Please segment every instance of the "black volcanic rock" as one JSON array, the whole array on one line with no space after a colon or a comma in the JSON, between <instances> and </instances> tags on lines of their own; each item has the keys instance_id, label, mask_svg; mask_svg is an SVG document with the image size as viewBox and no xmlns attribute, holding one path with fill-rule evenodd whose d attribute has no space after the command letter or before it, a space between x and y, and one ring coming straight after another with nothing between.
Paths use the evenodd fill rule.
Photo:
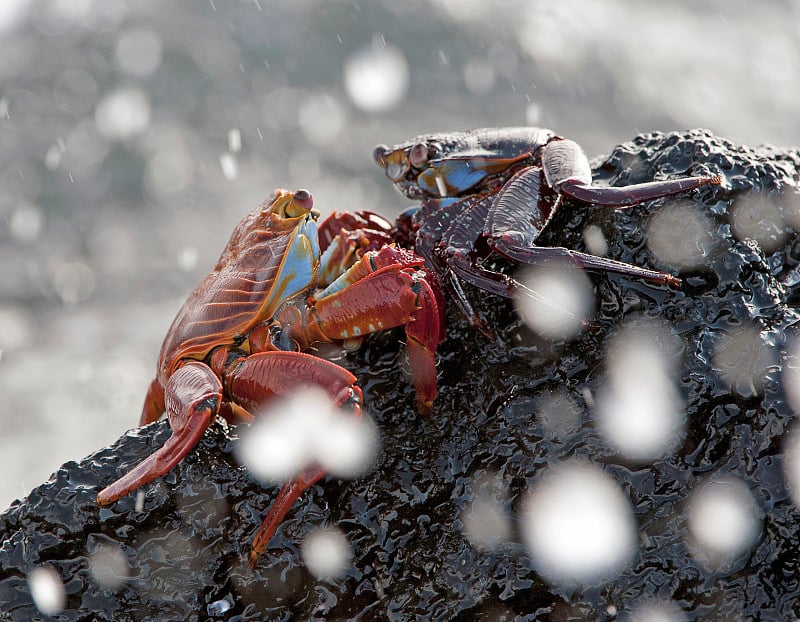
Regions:
<instances>
[{"instance_id":1,"label":"black volcanic rock","mask_svg":"<svg viewBox=\"0 0 800 622\"><path fill-rule=\"evenodd\" d=\"M275 620L370 619L509 620L626 619L634 608L649 600L671 600L691 619L790 619L800 615L800 514L790 498L783 471L785 440L794 418L781 378L798 325L800 241L794 229L800 222L800 151L738 147L705 131L641 135L595 163L595 177L600 184L625 185L670 175L721 173L727 184L624 211L592 209L567 202L539 242L581 249L584 226L594 224L605 233L611 257L650 268L671 269L654 258L645 235L657 215L682 205L699 210L709 225L702 265L682 269L683 288L655 287L618 276L590 275L597 297L593 328L569 343L548 344L526 330L507 301L468 290L481 315L499 336L494 342L472 331L453 308L440 359L440 394L431 418L415 416L412 392L403 377L399 334L378 335L342 362L357 375L384 442L375 469L356 481L323 480L296 504L254 572L243 565L251 539L277 489L255 482L237 462L235 433L217 424L173 472L148 486L140 509L134 494L103 510L93 503L97 492L164 442L170 432L163 421L132 432L83 461L66 463L54 476L0 516L0 620L43 620L31 600L26 576L38 566L52 567L63 582L67 601L57 620ZM613 478L631 502L641 540L632 562L611 579L573 588L552 586L539 575L522 541L519 520L526 492L546 468L572 457L593 463ZM668 326L680 366L679 389L685 400L686 430L674 453L642 465L618 456L597 431L592 399L603 381L603 359L609 339L623 322L632 318L659 320ZM685 510L690 493L713 474L743 481L763 516L760 539L745 553L712 570L692 555ZM338 525L353 546L353 565L337 580L316 580L306 569L299 549L308 532L329 524ZM495 486L513 526L506 542L490 551L475 549L466 538L462 517L473 499ZM555 392L572 400L578 425L556 436L541 417L541 399ZM129 575L115 585L92 575L92 562L110 551L122 552ZM781 217L757 244L747 230L751 206L765 204ZM722 363L717 355L728 346L737 356Z\"/></svg>"}]
</instances>

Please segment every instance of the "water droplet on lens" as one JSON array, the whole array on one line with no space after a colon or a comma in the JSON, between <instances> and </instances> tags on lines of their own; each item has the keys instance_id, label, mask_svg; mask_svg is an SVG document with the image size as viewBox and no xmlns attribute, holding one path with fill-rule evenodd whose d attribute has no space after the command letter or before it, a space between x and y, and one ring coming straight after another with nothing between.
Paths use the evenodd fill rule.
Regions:
<instances>
[{"instance_id":1,"label":"water droplet on lens","mask_svg":"<svg viewBox=\"0 0 800 622\"><path fill-rule=\"evenodd\" d=\"M336 578L343 575L352 559L352 547L343 532L336 528L323 528L315 531L308 536L304 542L302 548L303 559L310 572L317 578Z\"/></svg>"},{"instance_id":2,"label":"water droplet on lens","mask_svg":"<svg viewBox=\"0 0 800 622\"><path fill-rule=\"evenodd\" d=\"M347 92L353 103L364 111L377 113L386 111L397 105L405 96L409 83L409 70L405 56L399 48L383 45L376 41L371 45L355 52L346 60L344 70L344 81Z\"/></svg>"},{"instance_id":3,"label":"water droplet on lens","mask_svg":"<svg viewBox=\"0 0 800 622\"><path fill-rule=\"evenodd\" d=\"M40 566L30 572L27 579L32 598L38 610L45 615L55 615L62 611L66 601L64 586L58 573L54 568L47 566Z\"/></svg>"},{"instance_id":4,"label":"water droplet on lens","mask_svg":"<svg viewBox=\"0 0 800 622\"><path fill-rule=\"evenodd\" d=\"M617 572L634 554L637 542L636 526L630 502L614 480L599 467L575 462L568 462L554 467L535 483L525 504L523 515L524 536L538 573L554 583L580 583L609 577Z\"/></svg>"}]
</instances>

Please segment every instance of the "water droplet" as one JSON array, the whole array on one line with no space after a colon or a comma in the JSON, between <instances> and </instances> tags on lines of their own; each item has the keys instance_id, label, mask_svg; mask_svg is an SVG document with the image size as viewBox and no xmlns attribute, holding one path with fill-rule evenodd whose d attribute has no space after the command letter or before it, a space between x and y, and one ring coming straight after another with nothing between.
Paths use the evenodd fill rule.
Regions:
<instances>
[{"instance_id":1,"label":"water droplet","mask_svg":"<svg viewBox=\"0 0 800 622\"><path fill-rule=\"evenodd\" d=\"M63 302L70 304L75 304L84 301L93 293L95 285L95 278L94 273L88 265L82 262L67 262L57 266L53 275L53 286L56 292Z\"/></svg>"},{"instance_id":2,"label":"water droplet","mask_svg":"<svg viewBox=\"0 0 800 622\"><path fill-rule=\"evenodd\" d=\"M98 104L95 114L95 121L99 134L106 138L116 140L124 140L137 136L146 130L150 122L150 104L146 94L141 90L134 88L125 88L113 92L105 96Z\"/></svg>"},{"instance_id":3,"label":"water droplet","mask_svg":"<svg viewBox=\"0 0 800 622\"><path fill-rule=\"evenodd\" d=\"M608 252L608 244L605 236L601 228L596 225L588 225L582 232L582 238L590 254L601 257L606 256Z\"/></svg>"},{"instance_id":4,"label":"water droplet","mask_svg":"<svg viewBox=\"0 0 800 622\"><path fill-rule=\"evenodd\" d=\"M198 247L190 246L182 249L178 255L178 268L187 272L194 270L197 264L199 254Z\"/></svg>"},{"instance_id":5,"label":"water droplet","mask_svg":"<svg viewBox=\"0 0 800 622\"><path fill-rule=\"evenodd\" d=\"M712 480L693 491L689 502L688 513L689 528L693 541L695 556L710 569L717 569L729 563L748 549L760 535L763 512L756 504L746 484L739 480L726 477Z\"/></svg>"},{"instance_id":6,"label":"water droplet","mask_svg":"<svg viewBox=\"0 0 800 622\"><path fill-rule=\"evenodd\" d=\"M232 180L238 177L239 168L237 159L233 154L226 152L220 155L219 159L223 174L227 180Z\"/></svg>"},{"instance_id":7,"label":"water droplet","mask_svg":"<svg viewBox=\"0 0 800 622\"><path fill-rule=\"evenodd\" d=\"M743 397L751 397L763 393L765 376L770 367L776 364L774 350L763 340L758 325L750 325L735 328L727 332L720 332L716 341L712 358L715 372L730 386L732 391Z\"/></svg>"},{"instance_id":8,"label":"water droplet","mask_svg":"<svg viewBox=\"0 0 800 622\"><path fill-rule=\"evenodd\" d=\"M472 57L465 62L463 69L463 77L465 85L468 91L475 95L484 95L489 93L494 89L496 78L494 68L491 62L482 57Z\"/></svg>"},{"instance_id":9,"label":"water droplet","mask_svg":"<svg viewBox=\"0 0 800 622\"><path fill-rule=\"evenodd\" d=\"M503 508L503 500L499 495L493 478L485 476L475 480L471 486L474 493L471 503L462 513L460 518L463 523L464 532L472 546L479 550L495 550L511 539L512 533L511 523Z\"/></svg>"},{"instance_id":10,"label":"water droplet","mask_svg":"<svg viewBox=\"0 0 800 622\"><path fill-rule=\"evenodd\" d=\"M242 140L241 131L237 128L233 128L228 131L228 151L232 153L237 153L241 151L242 147Z\"/></svg>"},{"instance_id":11,"label":"water droplet","mask_svg":"<svg viewBox=\"0 0 800 622\"><path fill-rule=\"evenodd\" d=\"M772 196L754 192L743 194L735 201L731 211L732 227L735 236L740 240L749 238L755 240L765 252L770 252L783 245L786 237L785 225L780 208Z\"/></svg>"},{"instance_id":12,"label":"water droplet","mask_svg":"<svg viewBox=\"0 0 800 622\"><path fill-rule=\"evenodd\" d=\"M161 64L162 54L162 45L161 40L157 34L150 30L133 30L122 35L118 41L115 50L117 64L123 71L136 76L144 77L153 74Z\"/></svg>"},{"instance_id":13,"label":"water droplet","mask_svg":"<svg viewBox=\"0 0 800 622\"><path fill-rule=\"evenodd\" d=\"M384 45L376 41L371 45L355 52L346 60L344 68L344 81L347 92L353 103L364 111L377 113L387 111L400 103L405 96L409 85L409 71L406 59L401 50L393 46Z\"/></svg>"},{"instance_id":14,"label":"water droplet","mask_svg":"<svg viewBox=\"0 0 800 622\"><path fill-rule=\"evenodd\" d=\"M338 138L344 123L344 112L338 101L332 96L326 93L310 95L305 98L300 106L298 116L298 123L304 135L311 144L320 146L334 143Z\"/></svg>"},{"instance_id":15,"label":"water droplet","mask_svg":"<svg viewBox=\"0 0 800 622\"><path fill-rule=\"evenodd\" d=\"M671 601L665 601L651 600L635 607L631 614L630 622L686 622L686 617L678 605Z\"/></svg>"},{"instance_id":16,"label":"water droplet","mask_svg":"<svg viewBox=\"0 0 800 622\"><path fill-rule=\"evenodd\" d=\"M612 447L634 461L646 461L659 457L675 447L680 439L685 420L682 403L673 379L675 373L661 345L667 335L656 326L638 325L623 330L613 338L606 357L607 377L598 395L596 408L600 431Z\"/></svg>"},{"instance_id":17,"label":"water droplet","mask_svg":"<svg viewBox=\"0 0 800 622\"><path fill-rule=\"evenodd\" d=\"M32 242L37 239L44 224L44 215L41 210L37 206L29 204L22 204L17 207L11 215L9 221L9 229L13 237L22 242Z\"/></svg>"},{"instance_id":18,"label":"water droplet","mask_svg":"<svg viewBox=\"0 0 800 622\"><path fill-rule=\"evenodd\" d=\"M47 566L40 566L30 572L27 579L32 598L38 610L45 615L55 615L62 611L66 601L64 587L59 574L54 568Z\"/></svg>"},{"instance_id":19,"label":"water droplet","mask_svg":"<svg viewBox=\"0 0 800 622\"><path fill-rule=\"evenodd\" d=\"M259 479L279 482L288 480L308 464L318 463L335 477L350 478L359 476L368 468L377 450L377 435L373 426L366 419L357 419L335 407L328 396L321 389L309 388L270 402L250 429L243 432L239 449L239 458Z\"/></svg>"},{"instance_id":20,"label":"water droplet","mask_svg":"<svg viewBox=\"0 0 800 622\"><path fill-rule=\"evenodd\" d=\"M336 528L324 528L312 532L303 543L302 550L303 559L310 572L319 579L328 578L336 578L343 575L352 559L352 547L343 532Z\"/></svg>"},{"instance_id":21,"label":"water droplet","mask_svg":"<svg viewBox=\"0 0 800 622\"><path fill-rule=\"evenodd\" d=\"M533 330L543 336L553 339L560 339L572 337L578 334L592 311L594 303L591 283L583 271L569 268L539 267L531 270L521 279L522 287L515 297L515 306L523 321Z\"/></svg>"},{"instance_id":22,"label":"water droplet","mask_svg":"<svg viewBox=\"0 0 800 622\"><path fill-rule=\"evenodd\" d=\"M576 462L567 462L552 468L534 484L523 510L523 523L524 537L538 573L552 582L559 583L587 582L610 577L633 556L637 542L636 526L630 502L614 480L599 467Z\"/></svg>"},{"instance_id":23,"label":"water droplet","mask_svg":"<svg viewBox=\"0 0 800 622\"><path fill-rule=\"evenodd\" d=\"M686 269L698 268L707 265L709 257L718 246L717 237L713 233L713 223L709 218L697 209L693 202L678 202L657 212L647 224L647 247L663 263Z\"/></svg>"},{"instance_id":24,"label":"water droplet","mask_svg":"<svg viewBox=\"0 0 800 622\"><path fill-rule=\"evenodd\" d=\"M526 119L526 123L531 126L537 126L541 124L542 120L542 109L541 105L535 102L531 102L526 106L525 115Z\"/></svg>"},{"instance_id":25,"label":"water droplet","mask_svg":"<svg viewBox=\"0 0 800 622\"><path fill-rule=\"evenodd\" d=\"M121 587L129 576L129 567L124 554L118 546L109 544L101 544L96 549L89 557L92 575L97 583L101 586L106 588L115 589Z\"/></svg>"}]
</instances>

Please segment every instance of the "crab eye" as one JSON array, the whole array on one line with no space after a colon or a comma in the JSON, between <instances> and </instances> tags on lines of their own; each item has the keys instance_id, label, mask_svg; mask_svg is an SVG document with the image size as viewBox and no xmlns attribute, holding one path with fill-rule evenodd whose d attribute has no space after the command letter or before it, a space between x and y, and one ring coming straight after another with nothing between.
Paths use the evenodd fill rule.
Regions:
<instances>
[{"instance_id":1,"label":"crab eye","mask_svg":"<svg viewBox=\"0 0 800 622\"><path fill-rule=\"evenodd\" d=\"M409 168L407 163L399 162L388 162L385 169L386 175L392 182L396 182L404 177Z\"/></svg>"},{"instance_id":2,"label":"crab eye","mask_svg":"<svg viewBox=\"0 0 800 622\"><path fill-rule=\"evenodd\" d=\"M411 147L409 151L408 158L412 166L419 167L427 161L428 157L428 148L426 144L422 143L417 143Z\"/></svg>"},{"instance_id":3,"label":"crab eye","mask_svg":"<svg viewBox=\"0 0 800 622\"><path fill-rule=\"evenodd\" d=\"M376 146L373 152L373 158L376 163L383 167L385 167L386 162L385 157L389 153L390 149L387 145L383 144Z\"/></svg>"},{"instance_id":4,"label":"crab eye","mask_svg":"<svg viewBox=\"0 0 800 622\"><path fill-rule=\"evenodd\" d=\"M443 148L440 144L435 142L431 142L428 146L428 153L427 155L428 159L434 159L440 157L443 152Z\"/></svg>"}]
</instances>

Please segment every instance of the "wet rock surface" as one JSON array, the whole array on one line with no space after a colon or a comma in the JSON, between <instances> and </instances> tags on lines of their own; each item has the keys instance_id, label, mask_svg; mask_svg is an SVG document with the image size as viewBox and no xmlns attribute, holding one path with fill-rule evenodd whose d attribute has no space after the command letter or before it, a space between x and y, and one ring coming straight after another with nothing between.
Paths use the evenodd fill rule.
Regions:
<instances>
[{"instance_id":1,"label":"wet rock surface","mask_svg":"<svg viewBox=\"0 0 800 622\"><path fill-rule=\"evenodd\" d=\"M0 620L40 620L26 579L37 566L53 567L63 583L66 601L58 620L184 620L395 619L513 620L623 619L647 601L672 601L689 619L789 619L800 615L800 518L784 476L786 439L795 417L784 386L798 319L800 244L798 240L800 159L799 151L741 148L703 131L642 135L594 163L597 182L622 186L668 175L722 173L727 184L624 211L594 210L567 202L540 242L583 249L583 229L590 223L604 231L611 258L657 269L672 269L661 248L658 262L649 233L659 214L679 214L667 230L688 230L691 223L680 209L698 211L707 227L700 260L682 268L683 288L655 287L614 275L591 275L597 306L593 329L568 342L550 343L532 335L506 301L469 290L474 304L498 337L493 341L473 332L453 308L449 314L448 340L441 347L440 394L430 419L415 416L412 392L404 378L399 335L379 335L343 362L357 377L384 442L374 469L355 482L328 479L308 491L294 507L254 572L243 564L252 537L278 489L255 482L237 462L235 432L216 425L174 471L146 487L143 500L132 495L103 510L94 505L95 493L164 442L170 432L165 421L128 433L113 446L62 467L53 478L0 516ZM574 458L593 463L610 475L632 504L639 540L635 556L611 578L578 586L555 585L542 578L523 542L523 510L528 492L550 467ZM602 388L608 342L627 322L650 319L668 327L668 345L679 365L678 387L685 404L686 427L674 452L655 460L634 462L617 453L599 433L593 398ZM713 477L743 481L759 511L761 535L744 553L715 566L694 553L686 510L691 493ZM301 546L307 534L330 523L340 527L353 547L353 563L337 580L314 579L302 560ZM488 548L472 546L464 530L472 502L487 495L496 497L511 526L500 545ZM572 421L556 426L544 416L544 403L553 396L569 405ZM116 551L118 576L97 562ZM748 223L768 220L764 214L780 216L751 236Z\"/></svg>"}]
</instances>

